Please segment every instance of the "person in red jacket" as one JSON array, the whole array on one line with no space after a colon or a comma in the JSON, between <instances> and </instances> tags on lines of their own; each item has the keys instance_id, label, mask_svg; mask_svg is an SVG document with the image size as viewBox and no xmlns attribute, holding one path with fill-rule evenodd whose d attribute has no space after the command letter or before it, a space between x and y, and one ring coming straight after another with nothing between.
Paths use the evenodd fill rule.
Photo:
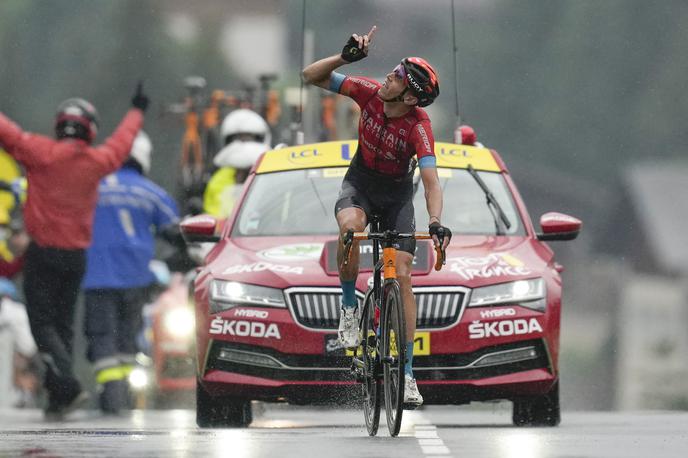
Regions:
<instances>
[{"instance_id":1,"label":"person in red jacket","mask_svg":"<svg viewBox=\"0 0 688 458\"><path fill-rule=\"evenodd\" d=\"M73 328L75 305L86 264L85 250L91 243L93 219L98 196L98 187L100 179L118 169L127 158L134 140L143 123L143 114L149 103L140 83L132 100L133 108L127 113L113 134L100 146L92 146L98 127L98 113L88 101L76 98L67 100L59 106L55 126L56 139L26 132L0 112L0 145L25 168L28 185L28 192L24 210L25 227L32 240L26 254L24 268L24 290L31 329L45 367L44 385L48 394L48 405L45 410L46 419L57 420L82 404L89 398L74 375L72 364Z\"/></svg>"}]
</instances>

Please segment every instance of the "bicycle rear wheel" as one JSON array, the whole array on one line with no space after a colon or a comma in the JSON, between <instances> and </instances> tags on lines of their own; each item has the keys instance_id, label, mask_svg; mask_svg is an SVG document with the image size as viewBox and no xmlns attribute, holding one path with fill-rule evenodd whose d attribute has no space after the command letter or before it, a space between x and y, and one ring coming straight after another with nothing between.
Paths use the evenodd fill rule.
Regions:
<instances>
[{"instance_id":1,"label":"bicycle rear wheel","mask_svg":"<svg viewBox=\"0 0 688 458\"><path fill-rule=\"evenodd\" d=\"M363 363L362 390L364 412L367 430L370 436L375 436L378 430L381 406L382 392L379 374L379 357L377 337L375 322L375 303L374 296L370 288L366 295L361 320L362 343L360 348L362 351L361 359Z\"/></svg>"},{"instance_id":2,"label":"bicycle rear wheel","mask_svg":"<svg viewBox=\"0 0 688 458\"><path fill-rule=\"evenodd\" d=\"M406 335L404 313L399 286L396 279L385 283L384 305L381 334L382 338L382 345L383 379L386 415L388 428L391 436L397 436L401 425L403 410L404 388L405 384L404 371L406 356Z\"/></svg>"}]
</instances>

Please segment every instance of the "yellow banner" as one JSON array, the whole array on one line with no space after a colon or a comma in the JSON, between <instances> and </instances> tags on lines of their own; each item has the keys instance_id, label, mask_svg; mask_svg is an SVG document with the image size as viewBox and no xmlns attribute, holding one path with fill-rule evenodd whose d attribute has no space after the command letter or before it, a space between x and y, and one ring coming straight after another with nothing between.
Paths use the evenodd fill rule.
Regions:
<instances>
[{"instance_id":1,"label":"yellow banner","mask_svg":"<svg viewBox=\"0 0 688 458\"><path fill-rule=\"evenodd\" d=\"M260 163L257 169L257 173L267 173L271 172L315 168L348 166L351 159L356 151L357 141L335 141L288 147L267 152Z\"/></svg>"},{"instance_id":2,"label":"yellow banner","mask_svg":"<svg viewBox=\"0 0 688 458\"><path fill-rule=\"evenodd\" d=\"M256 170L259 174L272 172L316 168L347 166L357 150L357 141L351 140L347 141L335 141L293 146L267 152ZM435 152L438 168L467 168L470 163L477 170L499 172L500 169L491 152L486 148L439 142L435 142Z\"/></svg>"},{"instance_id":3,"label":"yellow banner","mask_svg":"<svg viewBox=\"0 0 688 458\"><path fill-rule=\"evenodd\" d=\"M470 163L475 170L499 172L500 169L491 152L487 148L462 145L458 145L449 143L435 142L435 153L437 160L437 167L456 168L466 169Z\"/></svg>"}]
</instances>

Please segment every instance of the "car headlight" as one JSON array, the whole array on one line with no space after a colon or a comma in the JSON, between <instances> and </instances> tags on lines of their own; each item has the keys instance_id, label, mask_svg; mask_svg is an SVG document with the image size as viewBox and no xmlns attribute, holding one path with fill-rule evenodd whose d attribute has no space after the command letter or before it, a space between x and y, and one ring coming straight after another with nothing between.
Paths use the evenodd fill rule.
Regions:
<instances>
[{"instance_id":1,"label":"car headlight","mask_svg":"<svg viewBox=\"0 0 688 458\"><path fill-rule=\"evenodd\" d=\"M195 318L191 309L184 307L179 307L166 312L163 319L163 323L166 330L172 336L180 338L189 337L193 334L195 325Z\"/></svg>"},{"instance_id":2,"label":"car headlight","mask_svg":"<svg viewBox=\"0 0 688 458\"><path fill-rule=\"evenodd\" d=\"M490 306L502 304L517 304L538 311L544 312L546 307L546 297L545 284L542 278L523 280L476 288L472 291L470 301L468 307L475 307Z\"/></svg>"},{"instance_id":3,"label":"car headlight","mask_svg":"<svg viewBox=\"0 0 688 458\"><path fill-rule=\"evenodd\" d=\"M273 307L286 307L283 291L280 289L247 284L231 281L217 280L212 280L210 287L210 308L212 313L216 313L220 311L230 309L237 306L244 305L255 305Z\"/></svg>"}]
</instances>

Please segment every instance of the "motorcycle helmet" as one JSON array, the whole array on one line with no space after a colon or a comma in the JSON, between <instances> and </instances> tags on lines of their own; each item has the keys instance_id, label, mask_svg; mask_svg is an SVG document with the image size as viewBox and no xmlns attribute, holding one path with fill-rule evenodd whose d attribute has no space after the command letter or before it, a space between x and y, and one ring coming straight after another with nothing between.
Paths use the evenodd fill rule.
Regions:
<instances>
[{"instance_id":1,"label":"motorcycle helmet","mask_svg":"<svg viewBox=\"0 0 688 458\"><path fill-rule=\"evenodd\" d=\"M99 125L98 114L94 106L86 100L79 98L71 98L61 103L58 108L56 117L55 128L56 137L59 139L68 138L77 138L92 143L95 139Z\"/></svg>"},{"instance_id":2,"label":"motorcycle helmet","mask_svg":"<svg viewBox=\"0 0 688 458\"><path fill-rule=\"evenodd\" d=\"M138 134L133 143L130 155L131 159L135 160L140 166L144 174L148 175L151 165L151 157L153 148L152 143L148 135L141 129Z\"/></svg>"},{"instance_id":3,"label":"motorcycle helmet","mask_svg":"<svg viewBox=\"0 0 688 458\"><path fill-rule=\"evenodd\" d=\"M262 153L270 149L271 134L269 127L264 119L252 110L244 109L237 109L226 116L221 125L221 136L225 147L219 151L214 159L214 164L219 167L233 167L238 169L249 168L255 163Z\"/></svg>"}]
</instances>

